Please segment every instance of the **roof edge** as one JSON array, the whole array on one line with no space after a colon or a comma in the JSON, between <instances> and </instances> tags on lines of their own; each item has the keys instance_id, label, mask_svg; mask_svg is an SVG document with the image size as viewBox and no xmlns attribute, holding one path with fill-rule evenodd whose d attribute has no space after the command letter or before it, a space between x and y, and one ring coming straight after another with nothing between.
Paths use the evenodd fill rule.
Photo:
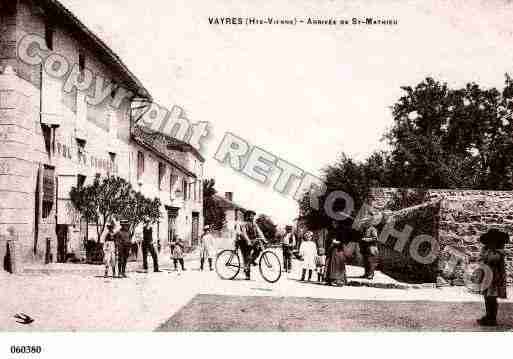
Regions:
<instances>
[{"instance_id":1,"label":"roof edge","mask_svg":"<svg viewBox=\"0 0 513 359\"><path fill-rule=\"evenodd\" d=\"M118 65L121 70L127 75L130 80L134 82L135 87L137 87L136 95L146 98L152 101L154 100L148 90L144 87L142 83L128 68L117 54L102 40L58 0L44 0L44 3L55 8L62 13L83 32L86 36L90 38L94 44L108 56L112 59L114 63Z\"/></svg>"},{"instance_id":2,"label":"roof edge","mask_svg":"<svg viewBox=\"0 0 513 359\"><path fill-rule=\"evenodd\" d=\"M132 140L139 145L144 148L153 153L170 164L186 174L187 175L196 179L198 178L195 174L184 167L164 154L163 154L151 145L132 136Z\"/></svg>"}]
</instances>

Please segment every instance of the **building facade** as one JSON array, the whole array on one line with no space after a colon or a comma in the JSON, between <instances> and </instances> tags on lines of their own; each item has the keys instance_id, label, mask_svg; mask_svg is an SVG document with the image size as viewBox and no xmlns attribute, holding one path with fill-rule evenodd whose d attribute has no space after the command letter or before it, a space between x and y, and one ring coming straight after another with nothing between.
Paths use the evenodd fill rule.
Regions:
<instances>
[{"instance_id":1,"label":"building facade","mask_svg":"<svg viewBox=\"0 0 513 359\"><path fill-rule=\"evenodd\" d=\"M202 206L200 185L194 183L201 182L204 160L198 152L186 144L170 139L166 148L157 148L140 141L134 131L131 107L134 101L152 102L150 94L112 51L59 2L51 0L0 0L0 257L4 258L7 239L16 239L10 245L20 269L22 263L35 262L63 261L70 251L80 257L84 255L83 240L96 237L96 231L86 224L70 203L69 194L71 187L91 183L96 175L116 175L124 178L145 195L159 197L163 204L161 222L155 226L160 240L165 244L170 234L176 233L192 245L202 224ZM98 104L89 100L95 97L95 85L80 92L77 88L65 90L66 76L58 79L45 69L46 61L51 54L58 54L77 67L83 77L87 70L95 75L95 82L101 77L114 85L104 101ZM45 40L38 54L43 60L41 64L28 64L21 60L17 51L20 43L28 33ZM119 96L124 88L130 96ZM119 98L118 105L112 106L113 101Z\"/></svg>"}]
</instances>

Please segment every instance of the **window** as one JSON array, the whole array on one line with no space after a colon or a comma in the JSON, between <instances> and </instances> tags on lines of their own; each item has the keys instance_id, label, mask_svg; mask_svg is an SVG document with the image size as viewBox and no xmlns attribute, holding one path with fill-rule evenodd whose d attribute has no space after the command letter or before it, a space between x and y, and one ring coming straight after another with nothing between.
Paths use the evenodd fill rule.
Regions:
<instances>
[{"instance_id":1,"label":"window","mask_svg":"<svg viewBox=\"0 0 513 359\"><path fill-rule=\"evenodd\" d=\"M185 178L182 181L183 198L185 200L189 199L188 198L188 184Z\"/></svg>"},{"instance_id":2,"label":"window","mask_svg":"<svg viewBox=\"0 0 513 359\"><path fill-rule=\"evenodd\" d=\"M158 165L158 189L161 190L162 190L163 183L164 179L165 171L165 165L159 162Z\"/></svg>"},{"instance_id":3,"label":"window","mask_svg":"<svg viewBox=\"0 0 513 359\"><path fill-rule=\"evenodd\" d=\"M79 188L83 187L86 179L86 176L82 175L78 174L80 175L77 175L77 188Z\"/></svg>"},{"instance_id":4,"label":"window","mask_svg":"<svg viewBox=\"0 0 513 359\"><path fill-rule=\"evenodd\" d=\"M173 198L175 197L176 185L177 181L178 183L178 176L175 174L171 173L170 176L170 190L169 188L171 198Z\"/></svg>"},{"instance_id":5,"label":"window","mask_svg":"<svg viewBox=\"0 0 513 359\"><path fill-rule=\"evenodd\" d=\"M55 30L53 25L47 22L45 25L45 43L47 47L49 50L53 50L53 46L54 34Z\"/></svg>"},{"instance_id":6,"label":"window","mask_svg":"<svg viewBox=\"0 0 513 359\"><path fill-rule=\"evenodd\" d=\"M79 69L81 73L83 73L85 69L86 63L85 55L83 51L81 50L79 50Z\"/></svg>"},{"instance_id":7,"label":"window","mask_svg":"<svg viewBox=\"0 0 513 359\"><path fill-rule=\"evenodd\" d=\"M116 153L112 152L109 152L110 162L108 168L109 166L109 173L111 173L115 172L116 160Z\"/></svg>"},{"instance_id":8,"label":"window","mask_svg":"<svg viewBox=\"0 0 513 359\"><path fill-rule=\"evenodd\" d=\"M53 203L51 202L43 202L42 205L42 218L44 219L48 218L50 214L53 207Z\"/></svg>"},{"instance_id":9,"label":"window","mask_svg":"<svg viewBox=\"0 0 513 359\"><path fill-rule=\"evenodd\" d=\"M144 172L144 155L142 152L138 151L137 156L137 179L140 180L142 179L142 176Z\"/></svg>"},{"instance_id":10,"label":"window","mask_svg":"<svg viewBox=\"0 0 513 359\"><path fill-rule=\"evenodd\" d=\"M85 163L85 149L86 141L82 139L76 139L77 145L77 151L79 162L81 162Z\"/></svg>"},{"instance_id":11,"label":"window","mask_svg":"<svg viewBox=\"0 0 513 359\"><path fill-rule=\"evenodd\" d=\"M42 125L42 131L44 139L45 147L46 151L49 156L51 155L52 141L52 130L50 126Z\"/></svg>"},{"instance_id":12,"label":"window","mask_svg":"<svg viewBox=\"0 0 513 359\"><path fill-rule=\"evenodd\" d=\"M52 210L54 201L55 193L55 171L54 167L48 166L44 166L43 170L42 193L43 191L42 202L42 218L47 218L50 214Z\"/></svg>"},{"instance_id":13,"label":"window","mask_svg":"<svg viewBox=\"0 0 513 359\"><path fill-rule=\"evenodd\" d=\"M108 108L110 109L107 109L107 120L109 128L109 134L112 140L116 140L117 138L117 127L118 127L116 114L112 108Z\"/></svg>"}]
</instances>

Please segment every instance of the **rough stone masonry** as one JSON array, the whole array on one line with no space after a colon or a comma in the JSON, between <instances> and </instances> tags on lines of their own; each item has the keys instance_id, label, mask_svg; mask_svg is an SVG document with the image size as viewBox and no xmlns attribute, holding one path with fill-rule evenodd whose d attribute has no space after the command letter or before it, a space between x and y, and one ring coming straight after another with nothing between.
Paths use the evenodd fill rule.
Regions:
<instances>
[{"instance_id":1,"label":"rough stone masonry","mask_svg":"<svg viewBox=\"0 0 513 359\"><path fill-rule=\"evenodd\" d=\"M438 215L425 220L432 222L433 233L440 245L440 252L437 265L439 269L438 276L449 284L458 285L463 284L463 268L465 264L477 261L481 247L479 236L491 228L496 228L509 234L513 239L513 191L458 190L430 189L426 191L426 200L441 199ZM374 207L385 210L400 189L394 188L374 188L371 192L369 203ZM450 259L450 252L451 248L465 255L465 263L460 263L454 271L447 272L445 269ZM508 283L513 283L513 245L510 239L510 243L506 245L506 266L508 277ZM396 267L402 264L396 261ZM395 268L395 271L399 271L403 268ZM416 191L414 188L407 191Z\"/></svg>"}]
</instances>

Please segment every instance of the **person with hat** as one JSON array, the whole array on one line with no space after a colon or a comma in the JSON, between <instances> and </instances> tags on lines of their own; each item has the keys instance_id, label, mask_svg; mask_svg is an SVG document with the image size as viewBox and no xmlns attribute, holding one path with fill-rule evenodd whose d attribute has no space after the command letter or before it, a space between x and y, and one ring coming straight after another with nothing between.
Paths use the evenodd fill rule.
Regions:
<instances>
[{"instance_id":1,"label":"person with hat","mask_svg":"<svg viewBox=\"0 0 513 359\"><path fill-rule=\"evenodd\" d=\"M293 232L293 228L290 224L285 227L286 232L282 240L282 246L283 264L285 272L290 272L292 265L292 251L296 244L296 238Z\"/></svg>"},{"instance_id":2,"label":"person with hat","mask_svg":"<svg viewBox=\"0 0 513 359\"><path fill-rule=\"evenodd\" d=\"M108 271L110 267L112 270L112 276L114 279L116 271L116 248L114 228L115 226L114 222L111 222L106 225L107 229L104 233L102 242L103 242L104 261L105 267L105 272L104 277L108 277Z\"/></svg>"},{"instance_id":3,"label":"person with hat","mask_svg":"<svg viewBox=\"0 0 513 359\"><path fill-rule=\"evenodd\" d=\"M208 259L209 268L211 272L213 269L213 259L216 254L215 243L215 239L211 232L211 226L207 225L204 228L204 232L200 239L199 247L200 257L200 270L203 272L205 259Z\"/></svg>"},{"instance_id":4,"label":"person with hat","mask_svg":"<svg viewBox=\"0 0 513 359\"><path fill-rule=\"evenodd\" d=\"M480 241L483 245L480 255L480 263L486 267L481 283L481 292L484 297L486 315L477 321L479 325L486 326L497 326L498 298L504 299L507 298L506 285L505 255L504 248L505 244L509 241L509 236L505 233L496 229L491 229L480 237ZM487 279L486 271L492 274L491 278Z\"/></svg>"},{"instance_id":5,"label":"person with hat","mask_svg":"<svg viewBox=\"0 0 513 359\"><path fill-rule=\"evenodd\" d=\"M352 225L348 219L341 221L332 220L330 229L328 230L327 237L325 244L326 262L326 271L325 280L327 285L338 286L343 286L347 283L346 264L346 254L344 250L346 245L352 241L357 237L356 230L353 230Z\"/></svg>"},{"instance_id":6,"label":"person with hat","mask_svg":"<svg viewBox=\"0 0 513 359\"><path fill-rule=\"evenodd\" d=\"M149 222L147 220L144 224L143 229L142 251L143 261L143 268L146 272L148 269L148 253L151 255L153 264L154 272L160 272L159 267L158 260L158 256L155 250L154 243L153 234L153 230Z\"/></svg>"},{"instance_id":7,"label":"person with hat","mask_svg":"<svg viewBox=\"0 0 513 359\"><path fill-rule=\"evenodd\" d=\"M375 215L371 216L362 220L362 234L361 238L359 242L360 251L363 258L364 268L365 272L362 278L373 280L375 271L378 264L378 232L375 226L373 225L377 219Z\"/></svg>"},{"instance_id":8,"label":"person with hat","mask_svg":"<svg viewBox=\"0 0 513 359\"><path fill-rule=\"evenodd\" d=\"M128 258L130 254L131 245L131 241L129 231L129 224L128 220L120 220L121 228L115 235L115 240L118 252L118 276L126 279L126 269Z\"/></svg>"},{"instance_id":9,"label":"person with hat","mask_svg":"<svg viewBox=\"0 0 513 359\"><path fill-rule=\"evenodd\" d=\"M240 226L238 237L237 244L241 251L244 264L244 271L246 280L250 280L251 265L256 265L256 261L262 250L262 246L261 241L266 242L263 235L255 222L255 217L256 213L253 211L246 211L246 222Z\"/></svg>"}]
</instances>

